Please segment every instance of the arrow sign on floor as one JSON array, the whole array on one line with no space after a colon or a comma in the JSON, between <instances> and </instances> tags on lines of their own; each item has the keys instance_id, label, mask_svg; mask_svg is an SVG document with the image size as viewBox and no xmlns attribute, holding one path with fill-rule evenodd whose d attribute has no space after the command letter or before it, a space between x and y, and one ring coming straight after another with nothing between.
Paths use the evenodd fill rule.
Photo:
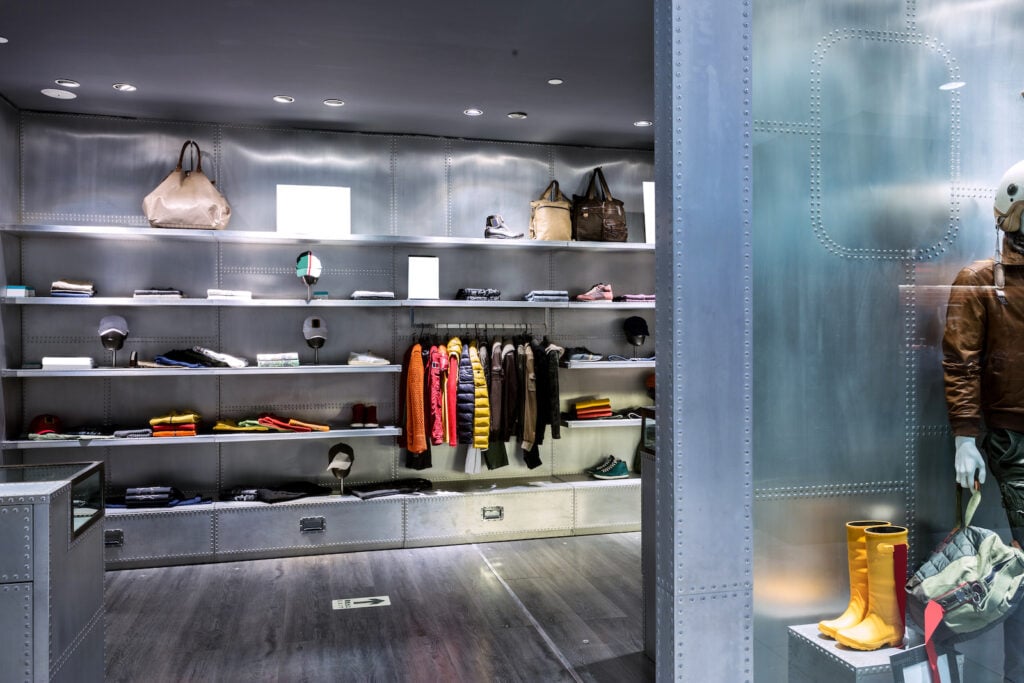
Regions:
<instances>
[{"instance_id":1,"label":"arrow sign on floor","mask_svg":"<svg viewBox=\"0 0 1024 683\"><path fill-rule=\"evenodd\" d=\"M375 596L346 599L338 599L332 601L332 606L335 610L359 608L369 607L388 606L391 604L389 596Z\"/></svg>"}]
</instances>

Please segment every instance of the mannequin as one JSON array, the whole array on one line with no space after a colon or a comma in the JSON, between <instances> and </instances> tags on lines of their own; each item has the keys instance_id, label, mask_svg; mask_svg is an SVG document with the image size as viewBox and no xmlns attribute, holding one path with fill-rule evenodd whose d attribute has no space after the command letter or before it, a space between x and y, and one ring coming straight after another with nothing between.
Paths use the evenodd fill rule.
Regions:
<instances>
[{"instance_id":1,"label":"mannequin","mask_svg":"<svg viewBox=\"0 0 1024 683\"><path fill-rule=\"evenodd\" d=\"M1019 162L1006 172L998 185L994 205L997 235L996 259L975 262L960 271L951 289L943 345L943 364L948 414L955 439L955 477L960 486L971 489L975 481L983 485L990 470L997 482L1015 546L1024 545L1024 234L1021 230L1021 214L1024 209L1024 162ZM1024 683L1024 612L1017 610L1004 624L1004 681Z\"/></svg>"}]
</instances>

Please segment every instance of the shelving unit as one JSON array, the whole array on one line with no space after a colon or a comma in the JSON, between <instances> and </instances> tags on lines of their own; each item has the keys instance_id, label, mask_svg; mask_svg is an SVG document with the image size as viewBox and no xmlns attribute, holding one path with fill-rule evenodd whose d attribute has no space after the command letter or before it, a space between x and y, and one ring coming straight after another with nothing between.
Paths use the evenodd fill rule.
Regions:
<instances>
[{"instance_id":1,"label":"shelving unit","mask_svg":"<svg viewBox=\"0 0 1024 683\"><path fill-rule=\"evenodd\" d=\"M400 365L350 366L343 362L349 351L371 350L386 358L401 359L409 338L429 327L435 335L516 333L519 328L589 345L609 343L608 353L628 353L618 336L616 316L654 309L654 302L529 302L522 298L530 288L586 289L601 267L626 272L636 291L653 289L653 244L549 242L432 236L355 235L334 239L246 230L215 231L64 225L0 225L9 284L27 284L43 295L56 278L94 279L99 297L79 298L41 296L0 298L0 310L8 336L5 367L0 370L8 419L1 447L6 462L47 463L87 457L105 462L110 486L169 484L214 498L212 503L178 508L108 511L106 561L110 568L145 566L639 529L640 478L597 482L581 473L610 450L627 455L639 420L570 421L561 440L548 438L542 447L543 468L528 471L510 441L510 467L473 476L461 472L464 448L434 447L432 470L409 470L397 445ZM195 437L29 441L20 433L35 414L56 413L68 423L139 424L149 416L184 407L200 412L207 427L217 418L239 417L264 410L333 426L328 433L201 433ZM240 484L267 485L295 478L338 486L326 471L328 446L344 439L358 453L348 484L424 476L435 482L433 492L363 502L350 496L311 497L272 506L219 500L219 492ZM259 351L298 350L305 364L290 368L112 368L93 331L100 316L120 312L132 327L125 346L145 359L170 348L200 345L251 359ZM463 281L460 264L479 266L485 285L502 289L501 301L409 300L404 289L406 255L436 253L442 260L442 296L479 283ZM643 393L629 371L654 369L654 361L572 363L560 372L563 403L612 377L623 388L620 403ZM329 299L305 300L305 288L294 275L295 252L314 248L326 267L316 288L330 291ZM325 319L330 333L316 366L298 331L303 317L314 312ZM43 356L90 355L98 367L85 370L41 370L36 363ZM379 429L345 429L355 402L377 405ZM136 287L179 285L189 299L131 298ZM250 290L252 300L200 298L210 288ZM397 299L351 300L354 289L395 291ZM188 252L187 262L172 256Z\"/></svg>"}]
</instances>

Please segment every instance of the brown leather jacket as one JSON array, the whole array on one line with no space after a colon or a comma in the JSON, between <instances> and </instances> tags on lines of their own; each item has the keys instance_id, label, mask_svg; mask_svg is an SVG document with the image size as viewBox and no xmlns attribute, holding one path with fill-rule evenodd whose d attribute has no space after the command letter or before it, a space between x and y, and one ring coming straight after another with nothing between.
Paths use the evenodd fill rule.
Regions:
<instances>
[{"instance_id":1,"label":"brown leather jacket","mask_svg":"<svg viewBox=\"0 0 1024 683\"><path fill-rule=\"evenodd\" d=\"M990 260L976 262L962 269L957 276L950 294L943 345L943 364L948 415L955 436L976 436L983 425L1024 432L1024 256L1016 253L1004 242L1003 257L1005 276L1005 304L998 299L994 286L994 262Z\"/></svg>"}]
</instances>

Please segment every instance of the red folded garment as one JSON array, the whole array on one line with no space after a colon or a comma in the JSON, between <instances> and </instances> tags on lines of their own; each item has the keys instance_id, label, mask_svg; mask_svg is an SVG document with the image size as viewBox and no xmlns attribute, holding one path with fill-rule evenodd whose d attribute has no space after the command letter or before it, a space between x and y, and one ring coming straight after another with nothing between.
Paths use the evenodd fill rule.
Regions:
<instances>
[{"instance_id":1,"label":"red folded garment","mask_svg":"<svg viewBox=\"0 0 1024 683\"><path fill-rule=\"evenodd\" d=\"M182 430L195 432L196 428L195 423L185 423L183 424L158 424L151 426L154 433L158 432L175 431L182 431Z\"/></svg>"},{"instance_id":2,"label":"red folded garment","mask_svg":"<svg viewBox=\"0 0 1024 683\"><path fill-rule=\"evenodd\" d=\"M613 413L609 407L608 409L595 410L581 411L577 411L576 415L577 419L591 419L605 417L610 417Z\"/></svg>"},{"instance_id":3,"label":"red folded garment","mask_svg":"<svg viewBox=\"0 0 1024 683\"><path fill-rule=\"evenodd\" d=\"M178 437L197 436L197 432L193 429L191 430L177 430L155 431L154 430L153 437Z\"/></svg>"},{"instance_id":4,"label":"red folded garment","mask_svg":"<svg viewBox=\"0 0 1024 683\"><path fill-rule=\"evenodd\" d=\"M287 421L272 414L268 413L263 413L258 419L258 423L267 426L283 431L304 432L309 432L313 430L309 427L291 424Z\"/></svg>"}]
</instances>

